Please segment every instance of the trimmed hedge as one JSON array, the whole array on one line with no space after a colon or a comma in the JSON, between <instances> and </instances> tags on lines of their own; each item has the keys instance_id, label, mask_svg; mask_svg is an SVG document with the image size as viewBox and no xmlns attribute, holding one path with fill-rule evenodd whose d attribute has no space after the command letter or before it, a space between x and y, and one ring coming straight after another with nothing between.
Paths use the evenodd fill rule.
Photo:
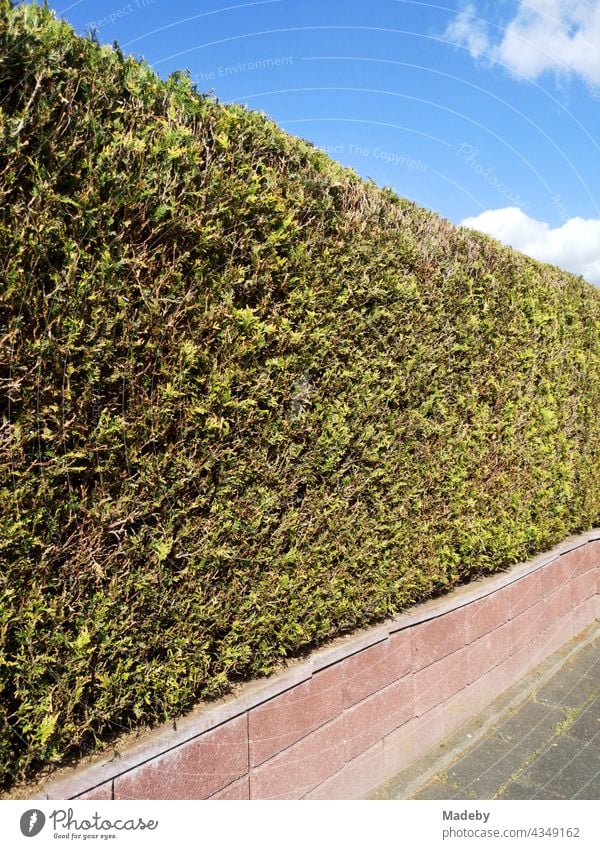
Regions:
<instances>
[{"instance_id":1,"label":"trimmed hedge","mask_svg":"<svg viewBox=\"0 0 600 849\"><path fill-rule=\"evenodd\" d=\"M92 749L125 729L174 717L199 699L222 694L234 681L268 673L286 657L390 615L479 575L497 571L599 521L600 293L585 281L506 249L485 236L459 228L344 169L308 143L285 134L264 116L199 95L183 73L162 81L145 64L77 35L46 8L0 1L0 209L2 426L0 432L0 781L7 786Z\"/></svg>"}]
</instances>

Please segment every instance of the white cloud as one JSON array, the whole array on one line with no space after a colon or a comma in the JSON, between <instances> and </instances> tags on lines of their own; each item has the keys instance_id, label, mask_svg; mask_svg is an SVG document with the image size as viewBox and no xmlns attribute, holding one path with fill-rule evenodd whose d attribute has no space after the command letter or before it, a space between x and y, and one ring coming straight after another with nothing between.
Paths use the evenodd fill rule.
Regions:
<instances>
[{"instance_id":1,"label":"white cloud","mask_svg":"<svg viewBox=\"0 0 600 849\"><path fill-rule=\"evenodd\" d=\"M494 26L497 22L487 22L474 3L468 3L460 14L453 19L446 30L445 37L468 48L474 58L483 58L506 65L515 73L534 79L545 72L552 71L560 75L577 74L590 88L600 84L600 0L520 0L516 13L503 27Z\"/></svg>"},{"instance_id":2,"label":"white cloud","mask_svg":"<svg viewBox=\"0 0 600 849\"><path fill-rule=\"evenodd\" d=\"M577 217L568 220L561 226L553 228L547 223L532 218L516 206L486 211L474 217L467 218L461 221L461 225L489 234L500 241L541 261L551 263L583 277L596 285L600 285L600 219L585 219Z\"/></svg>"},{"instance_id":3,"label":"white cloud","mask_svg":"<svg viewBox=\"0 0 600 849\"><path fill-rule=\"evenodd\" d=\"M477 10L473 3L467 3L462 12L456 16L446 29L445 35L450 41L460 44L464 44L469 50L473 58L478 58L491 52L491 46L488 35L488 27L484 21L477 19Z\"/></svg>"}]
</instances>

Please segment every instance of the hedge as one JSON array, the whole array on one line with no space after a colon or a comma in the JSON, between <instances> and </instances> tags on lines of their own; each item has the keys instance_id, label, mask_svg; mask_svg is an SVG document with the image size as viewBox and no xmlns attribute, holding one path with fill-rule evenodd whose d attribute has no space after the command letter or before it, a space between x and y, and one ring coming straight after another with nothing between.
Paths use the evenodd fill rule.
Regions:
<instances>
[{"instance_id":1,"label":"hedge","mask_svg":"<svg viewBox=\"0 0 600 849\"><path fill-rule=\"evenodd\" d=\"M600 292L586 281L502 247L492 239L454 225L343 168L307 142L287 135L264 115L199 94L184 72L162 80L144 63L75 33L46 8L0 0L0 380L0 781L6 789L97 749L124 731L174 718L200 699L210 699L340 634L376 622L478 576L504 568L599 522Z\"/></svg>"}]
</instances>

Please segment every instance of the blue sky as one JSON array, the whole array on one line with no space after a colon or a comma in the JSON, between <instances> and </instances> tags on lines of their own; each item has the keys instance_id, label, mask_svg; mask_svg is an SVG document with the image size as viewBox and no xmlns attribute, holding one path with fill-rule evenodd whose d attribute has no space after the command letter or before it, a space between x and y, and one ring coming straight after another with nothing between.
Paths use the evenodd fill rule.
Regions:
<instances>
[{"instance_id":1,"label":"blue sky","mask_svg":"<svg viewBox=\"0 0 600 849\"><path fill-rule=\"evenodd\" d=\"M464 221L544 260L555 262L600 283L600 0L549 0L422 3L417 0L266 0L262 2L158 0L69 0L49 5L82 34L94 25L101 43L119 42L124 52L144 57L162 77L177 69L188 69L201 91L211 91L224 102L235 101L266 113L287 131L311 140L345 165L458 223Z\"/></svg>"}]
</instances>

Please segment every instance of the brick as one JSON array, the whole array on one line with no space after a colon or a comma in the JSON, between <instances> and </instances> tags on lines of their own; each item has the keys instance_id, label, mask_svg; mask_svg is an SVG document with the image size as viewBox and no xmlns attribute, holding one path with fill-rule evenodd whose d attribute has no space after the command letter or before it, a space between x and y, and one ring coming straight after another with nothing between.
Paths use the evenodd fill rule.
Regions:
<instances>
[{"instance_id":1,"label":"brick","mask_svg":"<svg viewBox=\"0 0 600 849\"><path fill-rule=\"evenodd\" d=\"M467 685L467 666L466 649L464 648L414 673L415 695L415 712L418 717L436 706Z\"/></svg>"},{"instance_id":2,"label":"brick","mask_svg":"<svg viewBox=\"0 0 600 849\"><path fill-rule=\"evenodd\" d=\"M463 647L466 641L466 615L465 608L459 608L436 618L416 625L413 629L412 640L413 669L416 671L424 668Z\"/></svg>"},{"instance_id":3,"label":"brick","mask_svg":"<svg viewBox=\"0 0 600 849\"><path fill-rule=\"evenodd\" d=\"M596 609L598 596L592 596L574 608L573 613L573 629L574 635L578 634L585 630L596 618Z\"/></svg>"},{"instance_id":4,"label":"brick","mask_svg":"<svg viewBox=\"0 0 600 849\"><path fill-rule=\"evenodd\" d=\"M445 701L442 705L444 712L444 722L447 736L452 734L472 718L476 716L490 704L513 683L513 665L511 657L506 657L503 661L475 680L462 690ZM510 646L510 639L507 640L508 646Z\"/></svg>"},{"instance_id":5,"label":"brick","mask_svg":"<svg viewBox=\"0 0 600 849\"><path fill-rule=\"evenodd\" d=\"M561 620L571 612L573 608L571 586L569 582L569 584L557 590L548 597L544 599L544 609L543 613L545 629L546 630Z\"/></svg>"},{"instance_id":6,"label":"brick","mask_svg":"<svg viewBox=\"0 0 600 849\"><path fill-rule=\"evenodd\" d=\"M600 543L594 542L580 547L574 550L567 555L571 559L572 565L572 575L575 577L597 567L600 561L599 555L600 551L598 547Z\"/></svg>"},{"instance_id":7,"label":"brick","mask_svg":"<svg viewBox=\"0 0 600 849\"><path fill-rule=\"evenodd\" d=\"M572 612L570 609L567 614L559 620L555 620L545 633L545 647L546 657L548 657L556 651L563 647L574 635L574 621Z\"/></svg>"},{"instance_id":8,"label":"brick","mask_svg":"<svg viewBox=\"0 0 600 849\"><path fill-rule=\"evenodd\" d=\"M343 684L345 677L345 663L341 662L316 673L309 680L298 685L250 711L249 715L250 765L255 767L341 714L343 707Z\"/></svg>"},{"instance_id":9,"label":"brick","mask_svg":"<svg viewBox=\"0 0 600 849\"><path fill-rule=\"evenodd\" d=\"M115 799L206 799L248 772L248 749L247 718L244 714L207 733L154 759L115 779Z\"/></svg>"},{"instance_id":10,"label":"brick","mask_svg":"<svg viewBox=\"0 0 600 849\"><path fill-rule=\"evenodd\" d=\"M500 627L480 638L466 648L467 665L469 682L475 681L506 659L512 653L513 637L513 630L512 623L505 623Z\"/></svg>"},{"instance_id":11,"label":"brick","mask_svg":"<svg viewBox=\"0 0 600 849\"><path fill-rule=\"evenodd\" d=\"M468 605L465 609L467 642L471 643L507 622L509 618L509 588L507 587L492 593L488 596Z\"/></svg>"},{"instance_id":12,"label":"brick","mask_svg":"<svg viewBox=\"0 0 600 849\"><path fill-rule=\"evenodd\" d=\"M572 577L573 569L573 558L568 554L561 556L556 560L542 568L542 585L544 596L549 596L561 587L568 585Z\"/></svg>"},{"instance_id":13,"label":"brick","mask_svg":"<svg viewBox=\"0 0 600 849\"><path fill-rule=\"evenodd\" d=\"M540 601L534 606L512 619L510 623L513 643L512 648L512 654L519 652L522 648L527 646L545 630L544 607L543 601Z\"/></svg>"},{"instance_id":14,"label":"brick","mask_svg":"<svg viewBox=\"0 0 600 849\"><path fill-rule=\"evenodd\" d=\"M541 574L539 569L525 577L518 580L509 586L509 591L508 596L510 617L514 618L529 609L535 606L543 597L543 592Z\"/></svg>"},{"instance_id":15,"label":"brick","mask_svg":"<svg viewBox=\"0 0 600 849\"><path fill-rule=\"evenodd\" d=\"M344 679L343 688L343 699L345 708L353 705L401 678L410 671L412 663L410 628L393 635L389 639L364 650L348 658L343 664Z\"/></svg>"},{"instance_id":16,"label":"brick","mask_svg":"<svg viewBox=\"0 0 600 849\"><path fill-rule=\"evenodd\" d=\"M344 764L344 716L339 716L331 722L315 731L274 757L254 768L250 774L250 799L300 799L318 785L341 769Z\"/></svg>"},{"instance_id":17,"label":"brick","mask_svg":"<svg viewBox=\"0 0 600 849\"><path fill-rule=\"evenodd\" d=\"M590 569L600 570L600 540L590 543L583 548L581 559L574 571L574 575L580 575L586 572Z\"/></svg>"},{"instance_id":18,"label":"brick","mask_svg":"<svg viewBox=\"0 0 600 849\"><path fill-rule=\"evenodd\" d=\"M210 797L210 800L250 800L249 775L247 775L229 785Z\"/></svg>"},{"instance_id":19,"label":"brick","mask_svg":"<svg viewBox=\"0 0 600 849\"><path fill-rule=\"evenodd\" d=\"M345 721L345 761L349 761L399 726L414 717L414 702L413 675L407 675L398 681L379 691L346 711L344 715Z\"/></svg>"},{"instance_id":20,"label":"brick","mask_svg":"<svg viewBox=\"0 0 600 849\"><path fill-rule=\"evenodd\" d=\"M342 800L363 799L387 780L392 774L386 772L383 751L383 742L381 740L347 764L337 773L319 785L302 798L316 800Z\"/></svg>"},{"instance_id":21,"label":"brick","mask_svg":"<svg viewBox=\"0 0 600 849\"><path fill-rule=\"evenodd\" d=\"M573 606L574 608L593 596L597 591L598 577L595 570L590 570L575 577L571 583Z\"/></svg>"},{"instance_id":22,"label":"brick","mask_svg":"<svg viewBox=\"0 0 600 849\"><path fill-rule=\"evenodd\" d=\"M79 800L113 800L113 782L111 780L73 798Z\"/></svg>"},{"instance_id":23,"label":"brick","mask_svg":"<svg viewBox=\"0 0 600 849\"><path fill-rule=\"evenodd\" d=\"M384 738L384 751L385 771L389 776L393 776L410 766L438 745L446 738L445 718L443 706L439 705L426 713L404 724Z\"/></svg>"},{"instance_id":24,"label":"brick","mask_svg":"<svg viewBox=\"0 0 600 849\"><path fill-rule=\"evenodd\" d=\"M509 660L513 671L512 678L514 683L520 680L545 660L548 655L547 650L546 637L546 633L542 631L534 636L528 641L521 643L511 656Z\"/></svg>"}]
</instances>

